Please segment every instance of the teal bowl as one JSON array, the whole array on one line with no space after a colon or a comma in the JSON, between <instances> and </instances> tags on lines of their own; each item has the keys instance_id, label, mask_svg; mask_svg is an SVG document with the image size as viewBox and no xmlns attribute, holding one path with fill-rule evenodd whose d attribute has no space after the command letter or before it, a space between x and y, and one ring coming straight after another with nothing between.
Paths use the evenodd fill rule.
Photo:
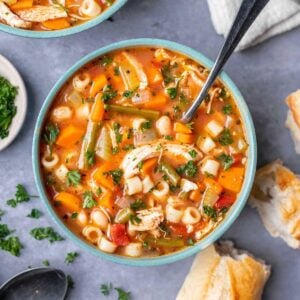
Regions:
<instances>
[{"instance_id":1,"label":"teal bowl","mask_svg":"<svg viewBox=\"0 0 300 300\"><path fill-rule=\"evenodd\" d=\"M42 107L37 120L34 133L32 153L33 161L33 166L35 179L40 196L52 218L64 232L66 236L77 243L80 247L97 256L117 263L125 264L135 266L153 266L176 262L197 253L212 244L224 234L238 217L246 203L251 190L255 174L257 157L257 148L255 131L251 115L241 93L231 79L223 72L220 77L221 80L231 92L234 97L244 123L246 137L249 145L248 152L248 161L243 186L238 198L227 214L226 218L219 224L217 228L203 239L193 246L174 253L163 256L147 258L132 258L111 254L104 253L86 242L72 232L67 227L56 214L47 197L40 169L40 161L39 146L44 120L55 96L67 80L78 70L87 63L96 58L112 51L123 48L144 46L157 47L163 47L169 49L187 56L202 64L210 69L214 63L197 51L185 46L169 41L154 39L133 39L112 44L95 51L84 57L68 70L58 81L52 89L46 99Z\"/></svg>"},{"instance_id":2,"label":"teal bowl","mask_svg":"<svg viewBox=\"0 0 300 300\"><path fill-rule=\"evenodd\" d=\"M43 31L38 31L28 30L16 28L0 23L0 30L14 35L30 38L50 38L61 37L71 35L91 28L101 23L110 17L124 5L128 0L116 0L114 4L97 17L92 19L89 21L85 22L80 25L71 27L66 29L59 30Z\"/></svg>"}]
</instances>

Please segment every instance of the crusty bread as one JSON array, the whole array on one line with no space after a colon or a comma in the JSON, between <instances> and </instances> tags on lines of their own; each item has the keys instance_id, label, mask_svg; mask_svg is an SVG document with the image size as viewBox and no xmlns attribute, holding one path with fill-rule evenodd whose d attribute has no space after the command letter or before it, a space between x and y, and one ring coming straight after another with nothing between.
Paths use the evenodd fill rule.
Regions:
<instances>
[{"instance_id":1,"label":"crusty bread","mask_svg":"<svg viewBox=\"0 0 300 300\"><path fill-rule=\"evenodd\" d=\"M196 257L190 271L183 284L177 296L176 300L256 300L261 299L263 288L270 274L270 267L266 265L263 261L254 258L246 252L235 249L233 243L229 241L224 241L217 244L213 245L200 252Z\"/></svg>"},{"instance_id":2,"label":"crusty bread","mask_svg":"<svg viewBox=\"0 0 300 300\"><path fill-rule=\"evenodd\" d=\"M254 186L251 194L249 203L257 209L266 228L273 237L280 237L291 247L296 248L300 248L300 179L295 174L285 167L284 167L280 161L275 161L258 170L256 176Z\"/></svg>"},{"instance_id":3,"label":"crusty bread","mask_svg":"<svg viewBox=\"0 0 300 300\"><path fill-rule=\"evenodd\" d=\"M286 127L290 129L291 133L293 139L295 144L295 148L296 152L300 154L300 90L297 90L297 91L291 94L286 98L286 102L289 108L286 121Z\"/></svg>"}]
</instances>

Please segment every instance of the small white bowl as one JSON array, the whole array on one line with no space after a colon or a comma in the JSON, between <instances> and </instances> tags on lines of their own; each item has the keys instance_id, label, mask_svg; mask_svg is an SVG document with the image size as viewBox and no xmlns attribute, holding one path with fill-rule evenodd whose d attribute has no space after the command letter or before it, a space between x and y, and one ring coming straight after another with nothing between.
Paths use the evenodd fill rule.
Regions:
<instances>
[{"instance_id":1,"label":"small white bowl","mask_svg":"<svg viewBox=\"0 0 300 300\"><path fill-rule=\"evenodd\" d=\"M7 147L10 143L14 140L21 129L25 119L27 108L27 95L25 86L23 81L19 73L13 65L4 57L0 54L0 75L8 80L12 85L17 87L18 91L17 95L15 99L15 104L17 108L16 116L15 115L9 128L9 134L6 138L2 139L0 137L0 151Z\"/></svg>"}]
</instances>

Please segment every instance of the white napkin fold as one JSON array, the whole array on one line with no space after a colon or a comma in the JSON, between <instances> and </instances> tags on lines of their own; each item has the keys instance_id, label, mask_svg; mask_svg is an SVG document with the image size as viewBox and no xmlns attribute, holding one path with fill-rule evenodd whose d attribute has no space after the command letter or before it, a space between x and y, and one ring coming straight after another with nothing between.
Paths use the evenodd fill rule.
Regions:
<instances>
[{"instance_id":1,"label":"white napkin fold","mask_svg":"<svg viewBox=\"0 0 300 300\"><path fill-rule=\"evenodd\" d=\"M241 41L236 50L242 50L259 43L273 36L290 30L300 25L300 0L271 0L266 6ZM217 33L226 36L228 33L242 1L243 0L207 0L213 24Z\"/></svg>"}]
</instances>

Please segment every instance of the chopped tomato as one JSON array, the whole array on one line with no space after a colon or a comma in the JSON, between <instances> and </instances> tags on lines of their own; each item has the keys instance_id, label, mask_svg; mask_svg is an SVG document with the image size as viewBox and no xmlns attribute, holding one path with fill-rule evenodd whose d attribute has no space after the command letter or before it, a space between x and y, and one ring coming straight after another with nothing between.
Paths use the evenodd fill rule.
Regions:
<instances>
[{"instance_id":1,"label":"chopped tomato","mask_svg":"<svg viewBox=\"0 0 300 300\"><path fill-rule=\"evenodd\" d=\"M125 246L129 244L129 238L127 235L125 224L113 224L110 230L112 242L116 244L118 246Z\"/></svg>"},{"instance_id":2,"label":"chopped tomato","mask_svg":"<svg viewBox=\"0 0 300 300\"><path fill-rule=\"evenodd\" d=\"M235 201L235 197L231 195L223 194L225 195L222 195L216 203L215 206L217 209L221 209L230 207L234 202Z\"/></svg>"},{"instance_id":3,"label":"chopped tomato","mask_svg":"<svg viewBox=\"0 0 300 300\"><path fill-rule=\"evenodd\" d=\"M243 154L239 153L235 154L232 155L233 161L233 165L240 163L243 157L244 157Z\"/></svg>"},{"instance_id":4,"label":"chopped tomato","mask_svg":"<svg viewBox=\"0 0 300 300\"><path fill-rule=\"evenodd\" d=\"M187 232L186 226L182 224L174 224L176 223L169 225L169 227L172 232L173 233L178 236L187 237L189 234Z\"/></svg>"}]
</instances>

